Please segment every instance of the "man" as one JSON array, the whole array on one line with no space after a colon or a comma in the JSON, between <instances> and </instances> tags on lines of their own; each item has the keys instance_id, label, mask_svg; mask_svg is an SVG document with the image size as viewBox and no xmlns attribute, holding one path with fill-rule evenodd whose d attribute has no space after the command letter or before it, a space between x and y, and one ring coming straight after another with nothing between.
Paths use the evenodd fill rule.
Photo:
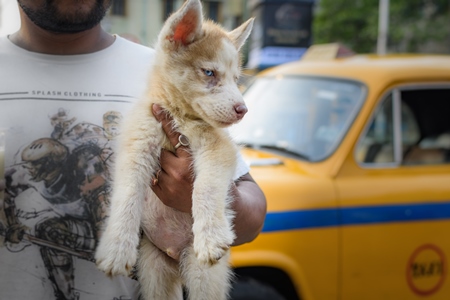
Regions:
<instances>
[{"instance_id":1,"label":"man","mask_svg":"<svg viewBox=\"0 0 450 300\"><path fill-rule=\"evenodd\" d=\"M22 26L16 33L0 38L0 128L7 128L6 165L5 180L0 179L0 190L6 189L5 198L0 200L0 299L26 300L31 299L137 299L137 281L120 277L109 279L96 269L92 258L105 219L109 199L111 163L114 159L115 140L119 122L145 90L147 73L152 63L154 51L105 32L99 25L110 5L109 0L18 0ZM248 169L241 160L232 191L234 197L236 245L252 241L261 230L266 210L264 195L248 173ZM190 212L193 177L188 170L192 160L187 151L179 151L178 156L170 152L162 152L161 160L162 171L152 188L164 204L180 211ZM170 118L158 107L153 107L153 113L160 122L173 145L177 143L179 133L170 131ZM158 247L165 249L166 243L183 245L179 237L166 236L163 222L160 229L152 238L160 243ZM175 251L170 255L176 260L179 253Z\"/></svg>"}]
</instances>

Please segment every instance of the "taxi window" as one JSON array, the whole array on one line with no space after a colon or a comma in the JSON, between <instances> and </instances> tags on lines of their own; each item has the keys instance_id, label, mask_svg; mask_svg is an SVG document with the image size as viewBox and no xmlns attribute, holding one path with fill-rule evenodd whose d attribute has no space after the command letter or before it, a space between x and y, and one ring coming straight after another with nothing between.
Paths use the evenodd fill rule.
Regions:
<instances>
[{"instance_id":1,"label":"taxi window","mask_svg":"<svg viewBox=\"0 0 450 300\"><path fill-rule=\"evenodd\" d=\"M360 163L376 166L385 164L404 165L429 165L450 163L450 109L450 88L434 88L427 89L410 89L398 90L389 94L381 103L375 113L365 133L358 143L356 154L356 160ZM397 111L395 108L395 92L399 93Z\"/></svg>"},{"instance_id":2,"label":"taxi window","mask_svg":"<svg viewBox=\"0 0 450 300\"><path fill-rule=\"evenodd\" d=\"M273 151L283 155L311 161L320 161L332 154L343 138L359 110L365 98L365 86L357 82L328 78L293 76L282 76L278 77L263 77L256 80L244 93L244 97L249 110L242 122L230 130L238 143L245 146Z\"/></svg>"}]
</instances>

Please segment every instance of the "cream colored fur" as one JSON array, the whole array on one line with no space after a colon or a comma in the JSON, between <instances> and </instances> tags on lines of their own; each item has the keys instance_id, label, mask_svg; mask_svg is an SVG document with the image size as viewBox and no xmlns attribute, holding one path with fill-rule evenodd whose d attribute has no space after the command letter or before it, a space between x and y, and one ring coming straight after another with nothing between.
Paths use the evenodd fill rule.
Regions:
<instances>
[{"instance_id":1,"label":"cream colored fur","mask_svg":"<svg viewBox=\"0 0 450 300\"><path fill-rule=\"evenodd\" d=\"M182 284L187 288L190 300L218 300L227 298L231 277L229 265L229 248L235 237L232 226L233 214L230 205L229 189L235 170L237 149L224 128L242 119L243 100L236 83L240 73L239 51L251 31L253 19L231 32L227 32L212 22L203 20L200 0L189 0L167 20L159 36L155 57L155 64L150 77L148 93L136 106L124 121L117 154L110 216L96 252L97 267L109 275L128 275L132 267L137 263L142 295L147 300L182 299ZM173 150L151 110L152 103L158 103L172 115L174 128L189 138L195 177L193 192L192 216L164 206L149 187L152 177L160 169L159 156L162 148ZM187 231L179 228L192 228L190 241L181 252L179 264L158 249L145 235L142 239L139 234L141 227L157 231L160 217L171 221L166 224L174 234Z\"/></svg>"}]
</instances>

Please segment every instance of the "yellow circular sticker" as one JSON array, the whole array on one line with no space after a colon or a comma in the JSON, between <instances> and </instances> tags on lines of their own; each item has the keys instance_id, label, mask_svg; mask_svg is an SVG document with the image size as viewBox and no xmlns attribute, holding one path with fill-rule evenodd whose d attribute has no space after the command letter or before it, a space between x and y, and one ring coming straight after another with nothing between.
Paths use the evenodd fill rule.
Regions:
<instances>
[{"instance_id":1,"label":"yellow circular sticker","mask_svg":"<svg viewBox=\"0 0 450 300\"><path fill-rule=\"evenodd\" d=\"M438 247L432 244L424 244L416 249L412 254L408 262L406 273L407 281L410 288L416 295L427 296L433 294L438 291L444 282L446 277L447 267L444 252Z\"/></svg>"}]
</instances>

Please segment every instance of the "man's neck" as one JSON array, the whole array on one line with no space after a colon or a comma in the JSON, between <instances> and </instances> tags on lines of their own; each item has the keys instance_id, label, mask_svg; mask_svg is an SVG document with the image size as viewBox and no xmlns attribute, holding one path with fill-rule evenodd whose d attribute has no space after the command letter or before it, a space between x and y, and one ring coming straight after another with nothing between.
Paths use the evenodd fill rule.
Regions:
<instances>
[{"instance_id":1,"label":"man's neck","mask_svg":"<svg viewBox=\"0 0 450 300\"><path fill-rule=\"evenodd\" d=\"M49 32L37 26L33 23L21 12L21 27L19 31L9 36L9 38L13 43L22 48L32 52L57 55L67 55L86 54L96 52L106 48L114 42L115 37L109 34L102 29L100 24L89 30L72 34L62 34Z\"/></svg>"}]
</instances>

